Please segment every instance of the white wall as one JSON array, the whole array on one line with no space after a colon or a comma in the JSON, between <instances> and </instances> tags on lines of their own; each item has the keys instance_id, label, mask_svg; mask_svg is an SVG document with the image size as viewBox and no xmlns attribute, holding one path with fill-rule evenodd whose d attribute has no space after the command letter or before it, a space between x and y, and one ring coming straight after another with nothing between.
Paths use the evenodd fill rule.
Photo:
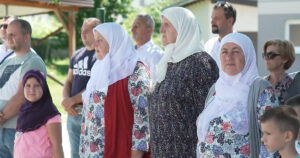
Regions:
<instances>
[{"instance_id":1,"label":"white wall","mask_svg":"<svg viewBox=\"0 0 300 158\"><path fill-rule=\"evenodd\" d=\"M258 0L258 11L260 15L264 15L281 14L300 14L300 1L298 0Z\"/></svg>"},{"instance_id":2,"label":"white wall","mask_svg":"<svg viewBox=\"0 0 300 158\"><path fill-rule=\"evenodd\" d=\"M233 28L239 32L257 32L258 30L258 10L256 6L249 6L237 4L233 4L233 5L236 9L237 13L237 18L236 22Z\"/></svg>"},{"instance_id":3,"label":"white wall","mask_svg":"<svg viewBox=\"0 0 300 158\"><path fill-rule=\"evenodd\" d=\"M275 39L286 39L286 22L293 20L300 20L300 0L258 0L259 25L258 40L257 62L260 75L266 75L270 73L266 69L265 62L263 58L262 60L261 54L263 50L264 43L268 40ZM296 59L292 67L286 72L292 72L299 71L300 63L300 54L296 54Z\"/></svg>"},{"instance_id":4,"label":"white wall","mask_svg":"<svg viewBox=\"0 0 300 158\"><path fill-rule=\"evenodd\" d=\"M237 18L236 22L234 26L234 30L241 32L257 32L258 30L258 10L256 6L252 6L237 4L233 3L233 6L236 8L237 12ZM186 8L192 11L195 15L199 21L200 23L203 34L203 38L205 42L209 39L215 36L216 36L216 34L212 34L211 29L211 12L212 14L214 4L209 0L208 0L203 1L194 3L191 5L186 6Z\"/></svg>"},{"instance_id":5,"label":"white wall","mask_svg":"<svg viewBox=\"0 0 300 158\"><path fill-rule=\"evenodd\" d=\"M202 32L202 36L205 43L211 36L210 35L211 29L210 22L211 12L211 8L210 6L211 2L209 1L200 1L202 2L198 2L194 3L191 5L186 6L186 8L192 11L196 17L198 21L200 24Z\"/></svg>"}]
</instances>

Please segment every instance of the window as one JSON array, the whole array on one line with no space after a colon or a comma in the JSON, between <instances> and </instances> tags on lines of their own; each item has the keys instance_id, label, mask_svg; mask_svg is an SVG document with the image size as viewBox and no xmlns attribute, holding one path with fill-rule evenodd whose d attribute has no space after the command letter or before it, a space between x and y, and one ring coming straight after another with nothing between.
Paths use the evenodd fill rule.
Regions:
<instances>
[{"instance_id":1,"label":"window","mask_svg":"<svg viewBox=\"0 0 300 158\"><path fill-rule=\"evenodd\" d=\"M286 39L292 41L295 47L295 50L297 54L300 54L300 19L298 20L289 20L286 22L286 26L285 30L286 28L285 37Z\"/></svg>"}]
</instances>

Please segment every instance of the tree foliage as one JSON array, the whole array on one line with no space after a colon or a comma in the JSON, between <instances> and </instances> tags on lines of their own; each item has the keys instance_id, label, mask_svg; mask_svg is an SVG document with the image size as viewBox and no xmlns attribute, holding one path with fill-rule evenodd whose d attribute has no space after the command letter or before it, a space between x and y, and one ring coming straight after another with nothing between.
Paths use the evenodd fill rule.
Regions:
<instances>
[{"instance_id":1,"label":"tree foliage","mask_svg":"<svg viewBox=\"0 0 300 158\"><path fill-rule=\"evenodd\" d=\"M77 40L76 38L77 43L77 47L81 47L82 45L81 39L80 37L81 27L84 20L85 19L91 17L95 17L99 18L97 14L97 9L100 8L104 8L105 10L105 22L113 22L119 19L123 19L127 18L127 15L131 12L133 8L131 6L131 0L94 0L94 8L87 9L83 9L79 10L76 16L76 34Z\"/></svg>"},{"instance_id":2,"label":"tree foliage","mask_svg":"<svg viewBox=\"0 0 300 158\"><path fill-rule=\"evenodd\" d=\"M159 45L161 44L161 39L159 30L161 25L161 19L160 15L163 9L178 1L179 0L156 0L155 2L150 5L149 6L136 8L129 13L127 17L124 21L123 25L128 31L130 35L132 33L130 32L133 21L134 21L137 14L147 14L151 15L155 23L155 27L152 39L154 42L155 43Z\"/></svg>"}]
</instances>

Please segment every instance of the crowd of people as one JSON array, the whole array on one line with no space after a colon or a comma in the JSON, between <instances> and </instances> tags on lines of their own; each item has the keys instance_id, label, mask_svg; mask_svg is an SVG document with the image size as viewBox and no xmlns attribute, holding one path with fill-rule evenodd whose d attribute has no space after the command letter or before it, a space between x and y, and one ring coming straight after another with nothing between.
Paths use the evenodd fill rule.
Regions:
<instances>
[{"instance_id":1,"label":"crowd of people","mask_svg":"<svg viewBox=\"0 0 300 158\"><path fill-rule=\"evenodd\" d=\"M161 25L162 49L151 40L155 25L151 15L138 14L132 24L132 39L121 25L113 22L102 23L98 18L86 18L81 26L81 38L84 46L76 51L71 58L66 81L63 88L61 105L68 115L67 124L72 158L212 158L298 158L300 153L300 73L296 72L290 74L286 72L292 65L295 60L295 50L291 41L277 39L271 39L265 42L262 55L270 75L266 76L259 76L256 60L256 52L250 38L246 35L232 30L236 19L236 10L229 2L221 1L214 5L211 17L212 33L219 35L209 40L204 44L200 25L191 11L181 7L172 7L164 9L161 14ZM0 34L3 42L0 46L0 158L63 158L61 115L54 104L46 80L46 67L44 62L31 47L31 26L27 21L13 17L5 17L0 26Z\"/></svg>"}]
</instances>

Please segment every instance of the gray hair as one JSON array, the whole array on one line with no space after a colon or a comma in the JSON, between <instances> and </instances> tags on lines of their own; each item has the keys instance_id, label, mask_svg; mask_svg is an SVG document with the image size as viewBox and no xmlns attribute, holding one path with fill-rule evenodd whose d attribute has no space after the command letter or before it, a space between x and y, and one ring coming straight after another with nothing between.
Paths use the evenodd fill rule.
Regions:
<instances>
[{"instance_id":1,"label":"gray hair","mask_svg":"<svg viewBox=\"0 0 300 158\"><path fill-rule=\"evenodd\" d=\"M152 17L150 16L152 15L146 14L140 14L136 16L136 19L141 18L145 20L147 28L148 27L150 27L154 29L155 23Z\"/></svg>"}]
</instances>

